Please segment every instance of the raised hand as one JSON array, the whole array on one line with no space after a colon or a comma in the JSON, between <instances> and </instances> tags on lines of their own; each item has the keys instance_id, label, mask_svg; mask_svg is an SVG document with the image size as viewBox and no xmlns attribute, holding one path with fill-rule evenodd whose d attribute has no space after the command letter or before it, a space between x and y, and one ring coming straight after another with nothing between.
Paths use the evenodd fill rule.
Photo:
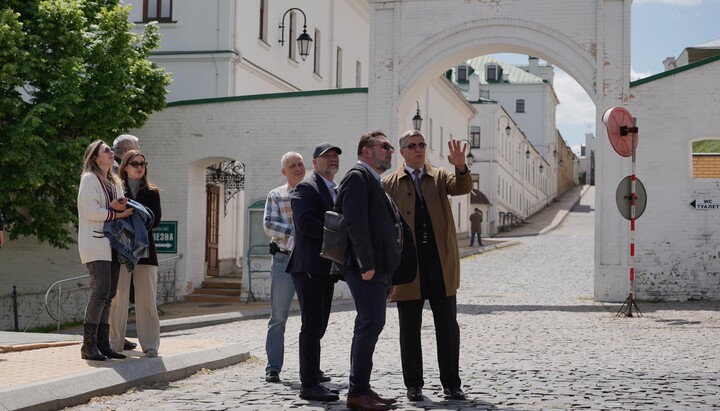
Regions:
<instances>
[{"instance_id":1,"label":"raised hand","mask_svg":"<svg viewBox=\"0 0 720 411\"><path fill-rule=\"evenodd\" d=\"M449 150L448 155L448 161L453 165L459 170L466 170L466 154L467 144L455 139L450 139L448 142L448 146Z\"/></svg>"}]
</instances>

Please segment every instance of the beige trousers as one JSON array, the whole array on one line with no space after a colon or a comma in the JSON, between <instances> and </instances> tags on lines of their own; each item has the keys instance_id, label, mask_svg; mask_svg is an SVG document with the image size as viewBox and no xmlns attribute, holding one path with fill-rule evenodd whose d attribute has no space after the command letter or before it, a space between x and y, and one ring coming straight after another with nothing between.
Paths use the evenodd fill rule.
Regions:
<instances>
[{"instance_id":1,"label":"beige trousers","mask_svg":"<svg viewBox=\"0 0 720 411\"><path fill-rule=\"evenodd\" d=\"M135 289L135 318L137 334L141 349L145 352L150 349L159 350L159 318L156 303L157 275L157 266L149 265L137 265L132 275ZM114 351L122 352L125 338L127 323L131 274L123 263L120 270L117 292L112 301L110 312L110 344Z\"/></svg>"}]
</instances>

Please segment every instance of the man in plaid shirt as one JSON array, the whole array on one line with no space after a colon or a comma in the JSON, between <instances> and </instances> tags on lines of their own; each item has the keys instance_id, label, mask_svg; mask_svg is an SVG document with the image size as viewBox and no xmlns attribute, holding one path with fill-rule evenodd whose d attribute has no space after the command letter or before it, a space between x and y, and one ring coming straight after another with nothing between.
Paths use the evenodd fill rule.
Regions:
<instances>
[{"instance_id":1,"label":"man in plaid shirt","mask_svg":"<svg viewBox=\"0 0 720 411\"><path fill-rule=\"evenodd\" d=\"M271 267L271 313L266 340L266 350L268 361L266 368L266 382L280 382L279 374L282 369L284 354L284 334L289 311L295 292L295 288L291 274L286 273L286 268L290 259L290 254L293 248L293 225L290 198L290 192L305 177L305 166L302 156L296 152L288 152L281 157L281 172L287 183L270 191L267 197L264 215L264 229L266 234L271 237L270 252L273 256Z\"/></svg>"}]
</instances>

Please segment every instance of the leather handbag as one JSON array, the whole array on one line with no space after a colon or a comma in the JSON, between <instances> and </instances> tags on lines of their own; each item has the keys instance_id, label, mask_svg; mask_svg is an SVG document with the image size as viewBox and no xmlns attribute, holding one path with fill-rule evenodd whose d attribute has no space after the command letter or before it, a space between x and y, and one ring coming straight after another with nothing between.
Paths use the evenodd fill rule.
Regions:
<instances>
[{"instance_id":1,"label":"leather handbag","mask_svg":"<svg viewBox=\"0 0 720 411\"><path fill-rule=\"evenodd\" d=\"M348 236L346 224L343 215L333 211L326 211L324 217L323 237L322 250L320 254L322 257L333 261L340 265L344 265L346 260L346 255L348 244Z\"/></svg>"}]
</instances>

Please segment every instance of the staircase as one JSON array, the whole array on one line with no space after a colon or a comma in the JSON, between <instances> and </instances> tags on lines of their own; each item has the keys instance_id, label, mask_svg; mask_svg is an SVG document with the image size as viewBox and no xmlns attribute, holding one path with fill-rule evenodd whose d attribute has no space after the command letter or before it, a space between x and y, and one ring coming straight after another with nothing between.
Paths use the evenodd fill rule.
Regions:
<instances>
[{"instance_id":1,"label":"staircase","mask_svg":"<svg viewBox=\"0 0 720 411\"><path fill-rule=\"evenodd\" d=\"M185 301L190 302L237 302L241 301L242 285L241 277L209 277L202 282L202 287L194 289L193 292L185 296Z\"/></svg>"}]
</instances>

